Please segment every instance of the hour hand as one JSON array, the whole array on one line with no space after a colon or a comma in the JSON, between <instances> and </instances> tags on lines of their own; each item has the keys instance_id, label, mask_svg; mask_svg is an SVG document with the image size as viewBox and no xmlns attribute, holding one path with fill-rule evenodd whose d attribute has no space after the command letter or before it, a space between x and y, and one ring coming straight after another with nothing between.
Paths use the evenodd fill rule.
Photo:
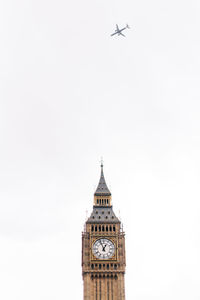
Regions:
<instances>
[{"instance_id":1,"label":"hour hand","mask_svg":"<svg viewBox=\"0 0 200 300\"><path fill-rule=\"evenodd\" d=\"M105 253L105 249L107 245L103 246L102 244L103 250Z\"/></svg>"}]
</instances>

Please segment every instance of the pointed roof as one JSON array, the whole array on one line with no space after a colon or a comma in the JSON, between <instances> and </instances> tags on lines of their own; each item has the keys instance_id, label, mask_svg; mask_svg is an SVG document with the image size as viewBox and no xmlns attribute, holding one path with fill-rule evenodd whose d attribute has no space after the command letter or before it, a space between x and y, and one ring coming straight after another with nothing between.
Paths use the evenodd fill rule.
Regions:
<instances>
[{"instance_id":1,"label":"pointed roof","mask_svg":"<svg viewBox=\"0 0 200 300\"><path fill-rule=\"evenodd\" d=\"M108 188L106 184L105 177L104 179L103 167L103 163L101 163L101 173L99 183L96 190L94 194L96 196L111 196L111 193Z\"/></svg>"},{"instance_id":2,"label":"pointed roof","mask_svg":"<svg viewBox=\"0 0 200 300\"><path fill-rule=\"evenodd\" d=\"M120 223L120 221L116 216L112 208L112 206L110 207L100 207L94 206L91 214L87 221L87 223Z\"/></svg>"}]
</instances>

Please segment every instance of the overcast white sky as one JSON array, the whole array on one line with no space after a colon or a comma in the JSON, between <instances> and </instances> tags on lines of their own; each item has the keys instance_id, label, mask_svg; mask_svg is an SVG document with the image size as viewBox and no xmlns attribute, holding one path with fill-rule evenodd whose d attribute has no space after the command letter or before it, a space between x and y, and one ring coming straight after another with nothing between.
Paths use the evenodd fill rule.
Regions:
<instances>
[{"instance_id":1,"label":"overcast white sky","mask_svg":"<svg viewBox=\"0 0 200 300\"><path fill-rule=\"evenodd\" d=\"M200 300L200 294L200 146L200 2L196 0L151 1L147 0L83 0L66 1L62 0L0 0L0 300L55 300L82 299L81 256L81 233L86 216L85 210L92 211L93 193L100 176L99 160L103 155L105 176L113 196L113 205L117 215L120 209L126 235L127 272L126 277L126 300ZM110 37L117 23L122 27L128 22L132 30L125 30L126 37Z\"/></svg>"}]
</instances>

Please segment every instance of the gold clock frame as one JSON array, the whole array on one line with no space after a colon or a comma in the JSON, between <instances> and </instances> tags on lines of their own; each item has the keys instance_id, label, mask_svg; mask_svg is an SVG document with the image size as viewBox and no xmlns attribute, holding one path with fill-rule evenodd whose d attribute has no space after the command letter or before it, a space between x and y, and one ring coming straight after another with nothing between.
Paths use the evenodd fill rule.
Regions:
<instances>
[{"instance_id":1,"label":"gold clock frame","mask_svg":"<svg viewBox=\"0 0 200 300\"><path fill-rule=\"evenodd\" d=\"M91 243L90 260L93 261L103 262L112 261L117 261L118 255L118 239L116 237L107 235L96 235L91 237ZM113 256L111 258L107 259L102 259L96 258L95 254L94 256L92 249L93 251L93 246L96 241L100 239L102 238L102 239L104 238L110 240L114 244L115 248L115 252Z\"/></svg>"}]
</instances>

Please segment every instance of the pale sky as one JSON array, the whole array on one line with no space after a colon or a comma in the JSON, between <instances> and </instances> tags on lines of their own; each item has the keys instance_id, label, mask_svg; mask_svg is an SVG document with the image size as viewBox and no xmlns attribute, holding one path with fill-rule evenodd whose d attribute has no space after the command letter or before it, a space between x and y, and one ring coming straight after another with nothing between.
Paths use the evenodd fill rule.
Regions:
<instances>
[{"instance_id":1,"label":"pale sky","mask_svg":"<svg viewBox=\"0 0 200 300\"><path fill-rule=\"evenodd\" d=\"M81 234L86 217L86 209L91 214L94 191L100 177L100 159L103 155L105 178L112 193L114 211L119 217L119 210L126 234L127 273L125 278L126 290L126 300L200 300L200 292L200 105L200 2L196 0L185 1L113 0L58 1L46 0L0 0L0 300L50 300L83 299L81 268ZM116 23L121 27L128 23L132 29L124 31L126 37L110 37Z\"/></svg>"}]
</instances>

